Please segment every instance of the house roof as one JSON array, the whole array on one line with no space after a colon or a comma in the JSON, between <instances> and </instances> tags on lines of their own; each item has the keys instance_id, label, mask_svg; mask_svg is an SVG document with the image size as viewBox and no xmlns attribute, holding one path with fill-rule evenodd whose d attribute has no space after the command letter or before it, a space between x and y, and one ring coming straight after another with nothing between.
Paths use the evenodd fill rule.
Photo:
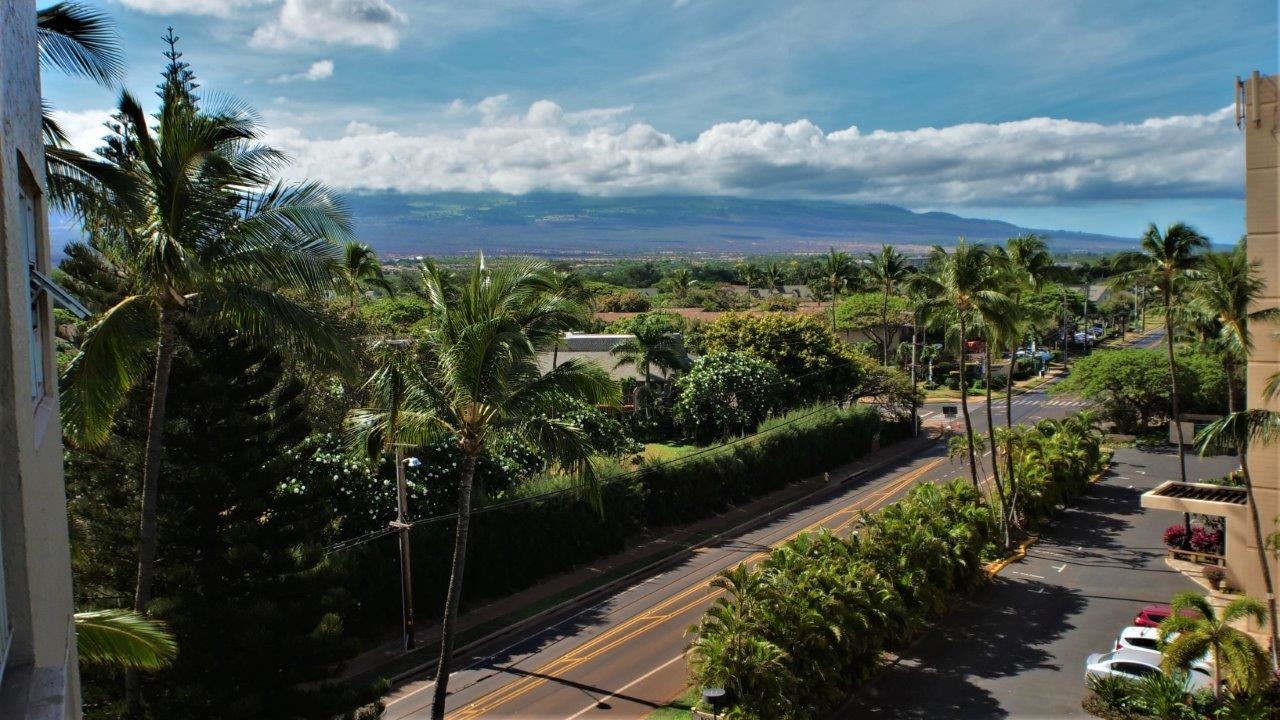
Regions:
<instances>
[{"instance_id":1,"label":"house roof","mask_svg":"<svg viewBox=\"0 0 1280 720\"><path fill-rule=\"evenodd\" d=\"M1245 488L1213 485L1197 483L1166 482L1150 492L1153 496L1177 499L1225 503L1243 506L1247 504L1247 492Z\"/></svg>"}]
</instances>

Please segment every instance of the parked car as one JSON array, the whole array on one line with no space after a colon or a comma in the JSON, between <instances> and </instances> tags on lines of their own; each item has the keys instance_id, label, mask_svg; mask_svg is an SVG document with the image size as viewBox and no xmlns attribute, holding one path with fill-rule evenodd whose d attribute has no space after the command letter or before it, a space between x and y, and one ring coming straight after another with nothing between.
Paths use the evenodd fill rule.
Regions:
<instances>
[{"instance_id":1,"label":"parked car","mask_svg":"<svg viewBox=\"0 0 1280 720\"><path fill-rule=\"evenodd\" d=\"M1132 626L1125 628L1121 631L1114 644L1114 650L1126 649L1152 653L1163 657L1163 647L1159 640L1159 628ZM1195 666L1204 668L1208 672L1212 671L1211 661L1208 651L1194 662ZM1166 640L1166 644L1175 641L1180 634L1175 632L1170 634Z\"/></svg>"},{"instance_id":2,"label":"parked car","mask_svg":"<svg viewBox=\"0 0 1280 720\"><path fill-rule=\"evenodd\" d=\"M1132 624L1141 627L1154 628L1158 627L1161 621L1168 618L1172 611L1170 606L1166 604L1154 604L1144 607L1138 614ZM1186 617L1194 618L1199 616L1194 610L1184 609L1181 614Z\"/></svg>"},{"instance_id":3,"label":"parked car","mask_svg":"<svg viewBox=\"0 0 1280 720\"><path fill-rule=\"evenodd\" d=\"M1142 678L1164 673L1160 667L1161 655L1157 652L1124 648L1106 653L1094 653L1086 659L1085 677L1098 676L1117 676L1132 680L1141 680ZM1213 684L1211 671L1197 663L1187 674L1186 689L1192 691L1212 688Z\"/></svg>"}]
</instances>

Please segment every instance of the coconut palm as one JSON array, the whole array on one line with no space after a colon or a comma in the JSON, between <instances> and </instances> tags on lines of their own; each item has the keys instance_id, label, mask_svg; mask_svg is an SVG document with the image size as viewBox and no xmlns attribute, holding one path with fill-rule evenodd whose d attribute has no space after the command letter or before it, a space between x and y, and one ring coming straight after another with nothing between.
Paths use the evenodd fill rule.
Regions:
<instances>
[{"instance_id":1,"label":"coconut palm","mask_svg":"<svg viewBox=\"0 0 1280 720\"><path fill-rule=\"evenodd\" d=\"M1150 223L1141 240L1141 253L1126 253L1124 260L1139 263L1138 268L1122 277L1118 282L1127 284L1132 280L1153 286L1159 294L1163 303L1165 322L1165 340L1171 383L1171 412L1177 433L1180 476L1182 483L1187 481L1185 461L1185 440L1179 416L1178 392L1175 354L1174 302L1182 293L1187 279L1196 269L1200 263L1199 251L1208 246L1208 240L1189 225L1179 222L1168 226L1163 234L1154 223Z\"/></svg>"},{"instance_id":2,"label":"coconut palm","mask_svg":"<svg viewBox=\"0 0 1280 720\"><path fill-rule=\"evenodd\" d=\"M1280 440L1280 414L1266 409L1248 409L1231 413L1205 427L1197 436L1198 449L1202 454L1212 449L1235 449L1238 455L1251 513L1251 525L1267 597L1266 613L1271 641L1271 663L1273 668L1280 667L1277 663L1277 650L1280 646L1280 632L1276 625L1277 607L1274 592L1274 582L1266 554L1263 532L1249 464L1249 448L1254 444L1267 445Z\"/></svg>"},{"instance_id":3,"label":"coconut palm","mask_svg":"<svg viewBox=\"0 0 1280 720\"><path fill-rule=\"evenodd\" d=\"M665 279L666 284L673 294L678 299L682 299L686 298L690 290L697 285L692 272L687 268L681 267L672 271Z\"/></svg>"},{"instance_id":4,"label":"coconut palm","mask_svg":"<svg viewBox=\"0 0 1280 720\"><path fill-rule=\"evenodd\" d=\"M888 316L888 308L891 295L897 292L912 270L904 256L897 252L895 247L885 244L879 253L872 253L868 255L870 261L865 267L865 274L868 284L882 293L881 323L882 335L883 365L889 365L890 327Z\"/></svg>"},{"instance_id":5,"label":"coconut palm","mask_svg":"<svg viewBox=\"0 0 1280 720\"><path fill-rule=\"evenodd\" d=\"M1175 595L1171 603L1172 615L1159 624L1160 642L1166 642L1175 632L1178 636L1164 648L1162 666L1168 672L1175 670L1187 671L1198 659L1208 654L1212 662L1215 698L1220 698L1223 675L1236 692L1252 692L1266 686L1270 675L1266 654L1256 641L1232 625L1249 618L1259 623L1266 623L1266 613L1261 603L1254 598L1242 597L1232 600L1219 613L1205 596L1191 590ZM1194 611L1199 617L1181 614L1187 610Z\"/></svg>"},{"instance_id":6,"label":"coconut palm","mask_svg":"<svg viewBox=\"0 0 1280 720\"><path fill-rule=\"evenodd\" d=\"M757 264L750 262L742 262L735 267L739 278L747 287L748 293L761 282L761 270Z\"/></svg>"},{"instance_id":7,"label":"coconut palm","mask_svg":"<svg viewBox=\"0 0 1280 720\"><path fill-rule=\"evenodd\" d=\"M1053 271L1053 262L1046 240L1041 236L1030 234L1007 239L1003 247L998 247L994 250L1000 258L1004 277L1003 284L1016 312L1009 317L1010 325L1001 346L1010 353L1008 380L1005 390L1006 429L1011 431L1013 427L1013 370L1017 361L1016 352L1025 336L1033 327L1047 319L1038 315L1035 310L1022 304L1024 298L1040 289ZM1017 486L1013 460L1009 448L1005 448L1006 469L1010 498L1008 509L1010 522L1016 522Z\"/></svg>"},{"instance_id":8,"label":"coconut palm","mask_svg":"<svg viewBox=\"0 0 1280 720\"><path fill-rule=\"evenodd\" d=\"M831 304L830 310L832 331L836 332L836 306L840 293L853 283L856 277L858 270L848 254L831 248L828 253L821 258L817 268L817 275L829 296Z\"/></svg>"},{"instance_id":9,"label":"coconut palm","mask_svg":"<svg viewBox=\"0 0 1280 720\"><path fill-rule=\"evenodd\" d=\"M42 69L52 68L72 76L87 78L108 89L117 86L124 78L124 62L118 36L109 16L100 10L75 2L60 2L37 11L37 39ZM124 180L112 165L89 157L71 147L69 140L51 114L51 108L45 105L42 115L42 128L45 146L45 171L50 201L54 207L69 212L78 211L81 202L98 198L101 186L114 187Z\"/></svg>"},{"instance_id":10,"label":"coconut palm","mask_svg":"<svg viewBox=\"0 0 1280 720\"><path fill-rule=\"evenodd\" d=\"M971 327L982 317L994 317L1013 314L1014 308L1011 299L999 290L999 274L987 248L980 244L970 244L961 237L951 252L940 246L935 246L930 259L931 273L916 273L909 281L920 295L932 298L932 304L945 307L955 314L958 331L959 380L961 389L961 404L967 442L971 479L974 487L979 488L977 458L967 397L967 379L965 373L965 344Z\"/></svg>"},{"instance_id":11,"label":"coconut palm","mask_svg":"<svg viewBox=\"0 0 1280 720\"><path fill-rule=\"evenodd\" d=\"M83 664L102 665L148 671L163 669L171 665L177 650L175 641L164 625L141 614L126 609L109 609L75 613L74 619L78 657Z\"/></svg>"},{"instance_id":12,"label":"coconut palm","mask_svg":"<svg viewBox=\"0 0 1280 720\"><path fill-rule=\"evenodd\" d=\"M192 77L171 47L168 77L155 127L134 98L125 92L118 106L120 122L105 157L128 181L95 210L93 247L127 287L127 295L99 315L62 379L62 415L67 436L74 442L93 446L106 440L129 391L150 376L150 398L143 463L137 578L133 610L144 612L151 599L156 547L157 503L169 381L177 324L189 321L235 332L247 338L267 340L323 363L337 364L342 340L325 315L296 298L338 289L341 283L340 244L351 235L350 221L340 201L325 187L311 183L288 186L272 179L283 160L281 154L256 142L262 133L251 112L239 106L204 110L191 93ZM130 714L138 710L136 690L129 695Z\"/></svg>"},{"instance_id":13,"label":"coconut palm","mask_svg":"<svg viewBox=\"0 0 1280 720\"><path fill-rule=\"evenodd\" d=\"M1271 415L1246 414L1236 417L1236 370L1254 348L1249 322L1273 320L1280 312L1275 307L1250 312L1263 294L1265 286L1257 264L1249 262L1245 246L1241 242L1230 252L1205 254L1192 293L1192 301L1188 304L1191 314L1210 319L1217 330L1216 344L1221 348L1227 376L1228 394L1228 416L1204 431L1197 440L1202 452L1212 445L1226 445L1239 456L1248 494L1252 529L1268 602L1268 614L1273 646L1277 645L1277 619L1273 583L1266 555L1263 531L1248 464L1249 441L1255 436L1266 433Z\"/></svg>"},{"instance_id":14,"label":"coconut palm","mask_svg":"<svg viewBox=\"0 0 1280 720\"><path fill-rule=\"evenodd\" d=\"M364 287L375 287L394 297L394 289L384 274L376 253L369 245L352 240L344 244L343 251L343 262L342 266L351 297L352 309L356 306L357 298Z\"/></svg>"},{"instance_id":15,"label":"coconut palm","mask_svg":"<svg viewBox=\"0 0 1280 720\"><path fill-rule=\"evenodd\" d=\"M766 289L768 294L780 292L786 277L786 272L782 265L776 261L772 261L762 270L761 282Z\"/></svg>"},{"instance_id":16,"label":"coconut palm","mask_svg":"<svg viewBox=\"0 0 1280 720\"><path fill-rule=\"evenodd\" d=\"M567 330L581 326L589 311L584 303L561 292L563 284L548 265L533 261L516 261L490 268L479 256L453 295L438 271L426 270L424 289L433 312L418 351L418 373L409 377L393 430L403 443L418 444L446 440L456 444L463 458L457 498L457 527L443 621L432 717L443 718L464 576L476 463L496 437L515 438L535 448L592 492L595 487L589 459L593 451L582 428L557 418L558 412L575 403L599 404L616 402L618 387L600 367L572 358L543 374L537 359ZM348 438L354 448L378 447L392 430L393 419L384 407L357 409L348 415Z\"/></svg>"},{"instance_id":17,"label":"coconut palm","mask_svg":"<svg viewBox=\"0 0 1280 720\"><path fill-rule=\"evenodd\" d=\"M633 327L633 335L612 348L609 353L616 359L615 368L627 366L635 367L643 376L644 395L646 399L651 398L651 382L652 370L656 368L662 372L664 376L671 371L683 371L689 368L690 362L679 334L658 328L645 326Z\"/></svg>"}]
</instances>

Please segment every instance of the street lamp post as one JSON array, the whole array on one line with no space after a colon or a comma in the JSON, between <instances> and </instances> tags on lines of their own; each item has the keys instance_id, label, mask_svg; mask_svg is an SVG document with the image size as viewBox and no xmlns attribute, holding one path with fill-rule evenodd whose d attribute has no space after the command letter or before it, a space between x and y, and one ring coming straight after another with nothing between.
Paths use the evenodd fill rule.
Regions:
<instances>
[{"instance_id":1,"label":"street lamp post","mask_svg":"<svg viewBox=\"0 0 1280 720\"><path fill-rule=\"evenodd\" d=\"M415 649L415 627L412 588L410 540L410 524L408 520L406 466L418 467L422 462L415 457L404 458L402 448L397 445L395 449L395 460L397 492L397 518L389 524L398 531L400 556L404 646L405 652Z\"/></svg>"}]
</instances>

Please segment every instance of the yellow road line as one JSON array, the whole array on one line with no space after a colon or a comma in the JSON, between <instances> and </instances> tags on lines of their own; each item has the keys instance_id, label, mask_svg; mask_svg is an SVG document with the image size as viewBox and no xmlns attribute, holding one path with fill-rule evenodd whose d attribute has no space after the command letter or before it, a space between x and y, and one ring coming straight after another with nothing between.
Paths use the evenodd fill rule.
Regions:
<instances>
[{"instance_id":1,"label":"yellow road line","mask_svg":"<svg viewBox=\"0 0 1280 720\"><path fill-rule=\"evenodd\" d=\"M674 617L719 595L723 591L717 590L662 615L654 614L699 591L711 590L710 582L696 584L663 601L645 613L618 624L572 651L572 656L567 654L549 662L529 675L493 691L451 714L450 716L463 720L481 715L518 698L547 682L550 671L565 672L640 635ZM877 493L866 492L859 494L878 498L867 509L874 509L899 491L942 463L946 458L938 458L890 483L889 487ZM772 547L777 546L824 525L837 516L863 508L856 501L785 537ZM769 551L758 551L741 562L749 564L766 556ZM619 637L614 637L640 623L646 624Z\"/></svg>"}]
</instances>

